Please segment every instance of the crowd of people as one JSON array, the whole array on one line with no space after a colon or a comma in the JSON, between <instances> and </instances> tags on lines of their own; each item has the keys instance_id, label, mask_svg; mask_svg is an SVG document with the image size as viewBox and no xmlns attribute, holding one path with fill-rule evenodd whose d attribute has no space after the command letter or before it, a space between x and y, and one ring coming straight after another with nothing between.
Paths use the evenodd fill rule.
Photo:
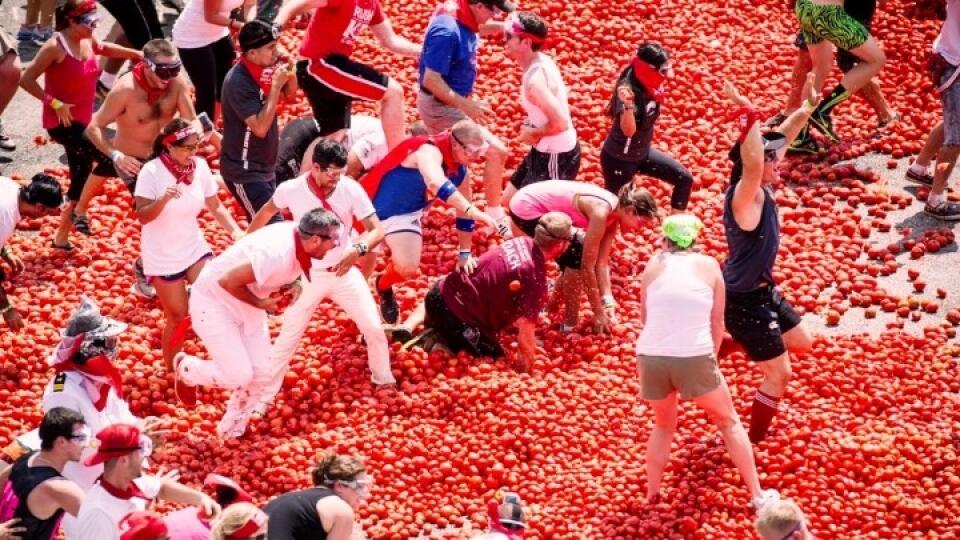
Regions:
<instances>
[{"instance_id":1,"label":"crowd of people","mask_svg":"<svg viewBox=\"0 0 960 540\"><path fill-rule=\"evenodd\" d=\"M37 99L49 138L64 147L69 171L66 191L54 177L37 173L26 186L0 177L0 281L9 286L25 266L7 242L21 219L61 213L52 247L71 251L70 234L94 234L91 203L107 178L119 178L130 191L141 230L139 259L130 262L135 293L155 299L163 309L162 355L181 402L192 407L198 387L221 387L231 392L216 432L223 438L243 437L252 419L266 415L319 302L331 298L356 324L365 339L371 383L384 392L396 391L389 339L414 347L498 358L508 356L499 335L513 325L518 331L514 368L529 372L536 358L539 316L547 304L562 316L562 333L579 325L582 296L587 297L594 332L608 332L618 319L610 261L620 233L659 226L663 248L648 261L640 279L643 301L637 350L641 397L650 403L655 423L646 447L647 500L656 502L677 424L678 400L693 400L717 426L758 513L757 531L765 538L811 538L798 506L761 487L751 444L765 440L789 385L792 356L809 351L812 339L801 318L777 288L774 271L780 236L775 188L787 152L815 153L822 142L839 140L831 118L832 110L858 91L875 107L880 130L899 119L876 83L886 57L869 30L876 2L796 0L798 51L792 90L781 113L764 123L750 100L729 83L723 88L740 126L722 211L729 255L724 266L696 249L703 222L686 211L695 179L677 158L653 147L653 136L672 66L668 49L644 40L615 79L607 112L611 125L599 156L604 186L577 180L582 158L562 71L547 52L549 22L533 12L518 12L510 0L459 0L442 4L433 14L421 43L399 36L378 0L186 0L169 40L164 39L153 0L99 0L119 23L106 42L94 36L100 18L95 0L31 0L16 39L41 45L22 73L12 37L0 31L0 113L18 86ZM8 465L0 470L0 539L51 539L62 525L67 540L351 538L355 511L369 495L373 479L359 458L328 455L315 468L312 488L280 495L260 509L232 479L211 475L201 490L179 483L176 474L143 475L157 437L158 418L136 418L124 400L121 374L114 363L127 324L103 316L93 301L83 298L47 359L53 374L42 396L43 421L3 451ZM934 78L943 103L943 121L932 131L906 178L932 187L924 212L940 220L960 220L960 206L945 200L944 189L960 149L960 0L946 0L946 20L935 45ZM527 118L514 137L530 149L505 182L506 144L487 128L494 111L475 92L479 39L502 34L504 54L523 72L517 99ZM424 214L437 199L455 209L456 269L433 283L416 308L401 321L396 289L420 273ZM726 332L739 344L764 376L754 396L748 428L743 427L717 362ZM368 27L383 50L418 60L417 122L408 124L404 88L396 79L351 57L358 38ZM527 523L518 496L491 503L491 538L520 538ZM234 241L223 253L213 253L198 218L205 208ZM299 51L282 51L278 40L285 27L304 14L310 18ZM279 126L278 105L303 91L312 114ZM672 185L669 216L636 180L638 173ZM9 331L20 331L25 321L1 287L0 309ZM210 359L181 352L185 332L192 327ZM271 343L266 321L291 297L278 338ZM483 209L477 205L467 167L482 164ZM149 510L156 499L198 508L161 516ZM379 104L379 118L351 114L354 99ZM497 233L500 244L478 255L472 238ZM843 78L821 96L836 51ZM219 172L196 153L204 143L219 151ZM244 214L235 216L219 197L225 187ZM561 269L551 295L547 274L550 260ZM373 273L384 244L389 252L382 271ZM0 132L0 149L13 150L14 141Z\"/></svg>"}]
</instances>

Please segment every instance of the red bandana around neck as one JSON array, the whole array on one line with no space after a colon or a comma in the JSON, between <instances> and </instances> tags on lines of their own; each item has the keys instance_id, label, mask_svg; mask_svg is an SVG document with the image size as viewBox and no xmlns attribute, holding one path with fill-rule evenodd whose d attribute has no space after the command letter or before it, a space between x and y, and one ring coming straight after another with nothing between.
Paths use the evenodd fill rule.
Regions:
<instances>
[{"instance_id":1,"label":"red bandana around neck","mask_svg":"<svg viewBox=\"0 0 960 540\"><path fill-rule=\"evenodd\" d=\"M666 77L640 58L634 57L631 63L632 70L635 78L645 89L650 96L659 103L663 102L664 96L663 83Z\"/></svg>"},{"instance_id":2,"label":"red bandana around neck","mask_svg":"<svg viewBox=\"0 0 960 540\"><path fill-rule=\"evenodd\" d=\"M265 96L269 94L272 87L272 79L276 66L264 67L249 61L246 57L241 55L239 62L243 64L256 82Z\"/></svg>"},{"instance_id":3,"label":"red bandana around neck","mask_svg":"<svg viewBox=\"0 0 960 540\"><path fill-rule=\"evenodd\" d=\"M149 69L146 64L147 63L141 61L135 65L132 71L134 79L140 88L144 90L147 94L147 101L149 105L152 105L158 101L165 93L167 89L166 87L155 88L150 85L146 78L145 70Z\"/></svg>"},{"instance_id":4,"label":"red bandana around neck","mask_svg":"<svg viewBox=\"0 0 960 540\"><path fill-rule=\"evenodd\" d=\"M136 497L146 500L150 500L150 498L144 494L136 484L135 482L131 482L129 486L125 489L118 488L107 481L101 476L97 479L97 483L108 493L112 496L119 499L126 500Z\"/></svg>"},{"instance_id":5,"label":"red bandana around neck","mask_svg":"<svg viewBox=\"0 0 960 540\"><path fill-rule=\"evenodd\" d=\"M312 265L312 259L305 249L299 234L299 230L295 227L293 231L295 250L295 256L303 272L305 278L309 283L310 279L310 273Z\"/></svg>"},{"instance_id":6,"label":"red bandana around neck","mask_svg":"<svg viewBox=\"0 0 960 540\"><path fill-rule=\"evenodd\" d=\"M450 0L439 5L434 13L434 16L442 15L446 14L452 16L471 31L475 33L479 33L479 26L470 8L467 0Z\"/></svg>"},{"instance_id":7,"label":"red bandana around neck","mask_svg":"<svg viewBox=\"0 0 960 540\"><path fill-rule=\"evenodd\" d=\"M54 368L56 373L60 373L72 371L84 375L84 386L98 411L102 411L106 404L110 389L113 388L118 397L122 397L122 377L119 371L106 356L101 355L89 359L81 365L76 364L72 359L84 341L84 334L64 338L65 346L59 347L55 353Z\"/></svg>"},{"instance_id":8,"label":"red bandana around neck","mask_svg":"<svg viewBox=\"0 0 960 540\"><path fill-rule=\"evenodd\" d=\"M177 184L191 185L196 167L196 161L191 157L188 165L182 165L178 163L170 156L168 152L162 152L159 157L160 160L170 173L174 176Z\"/></svg>"}]
</instances>

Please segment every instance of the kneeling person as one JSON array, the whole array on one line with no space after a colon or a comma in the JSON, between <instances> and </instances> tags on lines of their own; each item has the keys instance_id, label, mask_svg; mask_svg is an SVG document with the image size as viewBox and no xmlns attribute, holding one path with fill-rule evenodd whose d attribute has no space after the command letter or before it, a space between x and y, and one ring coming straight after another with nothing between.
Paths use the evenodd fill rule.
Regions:
<instances>
[{"instance_id":1,"label":"kneeling person","mask_svg":"<svg viewBox=\"0 0 960 540\"><path fill-rule=\"evenodd\" d=\"M521 370L529 369L536 355L535 329L538 316L547 299L546 261L555 260L568 247L572 233L572 222L569 216L558 212L549 212L538 220L533 238L527 237L514 238L487 252L472 264L453 272L433 285L423 302L403 325L391 329L396 339L412 338L412 331L421 323L435 332L440 342L452 352L466 351L473 355L503 356L504 351L496 339L500 331L516 321L519 332L519 357Z\"/></svg>"}]
</instances>

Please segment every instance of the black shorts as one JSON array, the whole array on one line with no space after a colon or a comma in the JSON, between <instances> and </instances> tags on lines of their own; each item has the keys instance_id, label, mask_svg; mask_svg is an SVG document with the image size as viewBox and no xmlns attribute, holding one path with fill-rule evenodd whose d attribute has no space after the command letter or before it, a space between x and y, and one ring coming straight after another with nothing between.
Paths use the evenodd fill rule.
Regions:
<instances>
[{"instance_id":1,"label":"black shorts","mask_svg":"<svg viewBox=\"0 0 960 540\"><path fill-rule=\"evenodd\" d=\"M452 312L443 300L440 290L440 284L442 280L437 280L428 292L425 298L425 316L424 327L433 329L441 341L454 353L464 351L474 356L487 356L493 358L498 358L504 356L504 351L497 341L482 334L478 329L463 322Z\"/></svg>"},{"instance_id":2,"label":"black shorts","mask_svg":"<svg viewBox=\"0 0 960 540\"><path fill-rule=\"evenodd\" d=\"M370 101L381 101L387 89L389 78L372 67L352 60L342 55L334 54L318 60L302 60L297 63L297 79L312 108L314 116L320 128L320 136L325 136L350 126L351 103L355 99Z\"/></svg>"},{"instance_id":3,"label":"black shorts","mask_svg":"<svg viewBox=\"0 0 960 540\"><path fill-rule=\"evenodd\" d=\"M153 0L99 0L100 4L111 14L123 30L133 49L140 50L149 40L165 38Z\"/></svg>"},{"instance_id":4,"label":"black shorts","mask_svg":"<svg viewBox=\"0 0 960 540\"><path fill-rule=\"evenodd\" d=\"M532 147L529 152L524 158L510 179L510 183L518 190L528 185L544 180L551 180L562 179L575 180L580 169L581 159L580 145L578 141L572 150L560 153L543 153Z\"/></svg>"},{"instance_id":5,"label":"black shorts","mask_svg":"<svg viewBox=\"0 0 960 540\"><path fill-rule=\"evenodd\" d=\"M725 327L733 338L742 345L752 360L760 362L773 359L785 353L786 347L782 335L798 326L802 321L801 317L787 301L774 288L765 287L746 293L726 292Z\"/></svg>"},{"instance_id":6,"label":"black shorts","mask_svg":"<svg viewBox=\"0 0 960 540\"><path fill-rule=\"evenodd\" d=\"M78 122L74 122L68 126L59 125L48 130L51 139L63 146L66 154L70 176L70 185L66 194L67 200L75 202L79 200L90 173L103 177L111 177L116 176L112 160L95 147L84 134L86 126Z\"/></svg>"},{"instance_id":7,"label":"black shorts","mask_svg":"<svg viewBox=\"0 0 960 540\"><path fill-rule=\"evenodd\" d=\"M582 265L583 247L583 243L579 235L575 235L565 252L558 257L556 261L561 270L569 269L576 270L580 270ZM518 228L531 238L535 237L535 230L539 221L539 217L535 219L525 219L515 216L511 216L511 218Z\"/></svg>"},{"instance_id":8,"label":"black shorts","mask_svg":"<svg viewBox=\"0 0 960 540\"><path fill-rule=\"evenodd\" d=\"M255 214L265 205L271 200L276 189L276 181L272 179L269 180L248 182L244 183L236 183L229 181L224 181L228 189L243 209L248 221L252 220ZM274 223L282 221L282 215L278 211L268 223Z\"/></svg>"}]
</instances>

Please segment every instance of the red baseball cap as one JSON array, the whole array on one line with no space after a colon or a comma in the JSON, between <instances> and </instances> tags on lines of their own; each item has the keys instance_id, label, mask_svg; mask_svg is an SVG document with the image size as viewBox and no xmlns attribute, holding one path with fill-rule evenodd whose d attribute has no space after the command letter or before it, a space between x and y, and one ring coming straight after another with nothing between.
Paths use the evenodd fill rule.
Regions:
<instances>
[{"instance_id":1,"label":"red baseball cap","mask_svg":"<svg viewBox=\"0 0 960 540\"><path fill-rule=\"evenodd\" d=\"M210 486L214 487L216 494L215 500L223 507L234 503L243 502L252 502L253 500L251 495L239 486L233 479L215 473L211 473L206 476L203 482L205 486Z\"/></svg>"},{"instance_id":2,"label":"red baseball cap","mask_svg":"<svg viewBox=\"0 0 960 540\"><path fill-rule=\"evenodd\" d=\"M153 512L147 512L138 511L130 513L123 517L119 523L120 529L124 531L120 536L120 540L156 540L168 538L168 530L166 525L161 516Z\"/></svg>"},{"instance_id":3,"label":"red baseball cap","mask_svg":"<svg viewBox=\"0 0 960 540\"><path fill-rule=\"evenodd\" d=\"M87 458L83 463L87 466L92 466L103 463L109 459L120 457L143 448L141 442L141 432L136 426L128 424L113 424L101 430L95 435L99 442L95 454Z\"/></svg>"}]
</instances>

